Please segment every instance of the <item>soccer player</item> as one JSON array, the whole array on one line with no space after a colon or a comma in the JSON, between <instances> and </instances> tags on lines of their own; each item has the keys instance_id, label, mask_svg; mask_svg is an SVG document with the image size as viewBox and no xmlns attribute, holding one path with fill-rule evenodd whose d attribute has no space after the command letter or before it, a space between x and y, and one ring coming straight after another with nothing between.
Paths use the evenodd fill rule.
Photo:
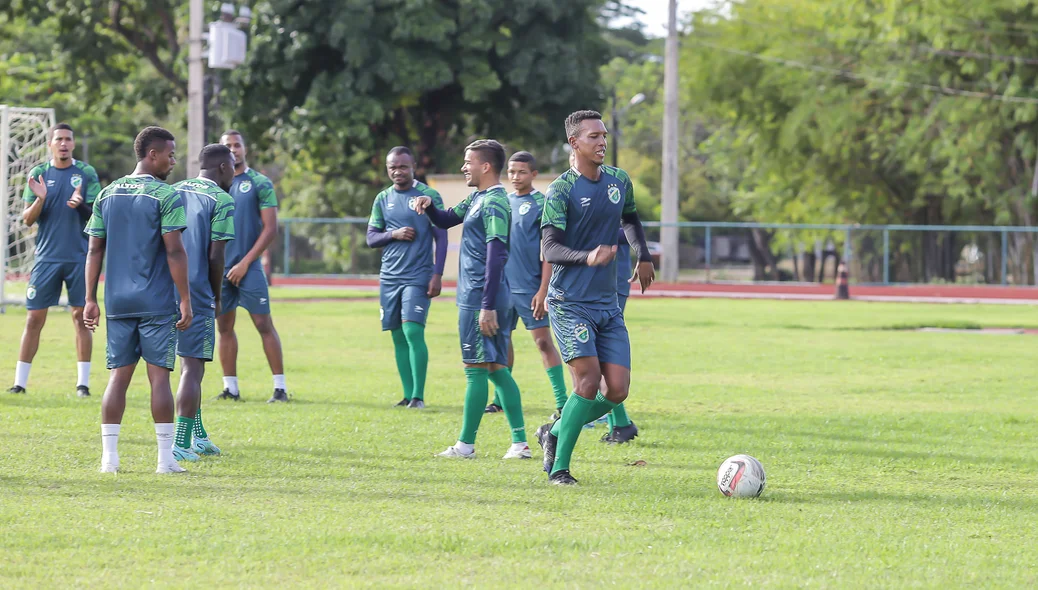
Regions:
<instances>
[{"instance_id":1,"label":"soccer player","mask_svg":"<svg viewBox=\"0 0 1038 590\"><path fill-rule=\"evenodd\" d=\"M630 278L632 274L631 255L631 248L625 233L621 228L618 237L616 259L617 272L616 277L616 285L619 309L623 315L630 292ZM627 415L624 404L620 403L607 414L609 431L599 440L613 444L622 444L630 441L638 435L638 429ZM605 387L604 383L600 385L600 389Z\"/></svg>"},{"instance_id":2,"label":"soccer player","mask_svg":"<svg viewBox=\"0 0 1038 590\"><path fill-rule=\"evenodd\" d=\"M9 393L25 393L33 359L38 349L40 337L50 307L58 304L63 282L66 288L76 334L77 366L77 396L89 397L89 378L92 349L92 334L83 323L83 310L85 302L85 286L84 271L87 249L87 239L83 230L100 187L97 174L92 166L71 157L75 144L72 127L62 122L50 130L49 148L53 157L50 161L36 166L30 171L23 197L26 205L22 218L27 227L38 223L34 264L26 293L27 318L22 338L13 387L9 388Z\"/></svg>"},{"instance_id":3,"label":"soccer player","mask_svg":"<svg viewBox=\"0 0 1038 590\"><path fill-rule=\"evenodd\" d=\"M450 458L476 458L474 445L478 428L488 400L488 377L500 392L505 415L511 429L512 443L503 459L531 459L523 419L520 391L507 367L507 351L510 334L510 293L504 272L509 246L510 214L507 196L499 180L505 161L505 149L495 140L477 140L466 147L462 171L469 185L477 189L451 210L443 211L435 206L431 197L424 196L416 198L416 210L427 213L434 224L444 229L463 224L459 263L460 268L456 299L459 312L459 334L467 384L462 428L457 443L437 455Z\"/></svg>"},{"instance_id":4,"label":"soccer player","mask_svg":"<svg viewBox=\"0 0 1038 590\"><path fill-rule=\"evenodd\" d=\"M218 144L204 146L199 155L200 172L197 178L185 180L173 186L180 196L185 210L187 228L183 233L183 240L188 259L189 279L195 320L178 338L177 354L181 359L181 376L177 396L177 412L174 443L174 452L188 460L195 461L202 455L217 455L221 452L210 440L202 422L200 403L202 382L206 362L212 361L216 332L216 317L220 310L226 242L234 238L234 202L228 192L234 177L234 159L228 147Z\"/></svg>"},{"instance_id":5,"label":"soccer player","mask_svg":"<svg viewBox=\"0 0 1038 590\"><path fill-rule=\"evenodd\" d=\"M583 425L604 415L626 399L630 382L630 343L617 298L616 277L617 228L621 223L639 261L631 280L639 280L643 292L654 281L654 271L637 211L630 176L622 170L604 165L607 131L599 113L594 111L577 111L567 117L565 124L568 141L575 155L575 166L565 172L549 186L542 223L542 243L544 258L553 265L548 294L548 305L552 328L574 380L574 395L569 396L560 418L537 429L538 439L544 451L544 467L552 484L571 485L578 482L570 473L570 459ZM599 391L602 380L606 387Z\"/></svg>"},{"instance_id":6,"label":"soccer player","mask_svg":"<svg viewBox=\"0 0 1038 590\"><path fill-rule=\"evenodd\" d=\"M508 195L511 214L509 256L504 270L511 292L511 331L516 330L520 316L524 325L531 334L539 351L553 391L556 409L560 412L566 402L567 392L561 359L552 339L546 305L546 298L551 269L549 264L541 261L541 242L540 227L545 196L531 186L537 175L536 159L527 151L518 151L509 159L507 173L515 192ZM495 400L484 410L487 414L501 411L499 393L495 389ZM508 366L510 370L514 367L514 350L512 339L508 340Z\"/></svg>"},{"instance_id":7,"label":"soccer player","mask_svg":"<svg viewBox=\"0 0 1038 590\"><path fill-rule=\"evenodd\" d=\"M380 314L383 331L391 331L397 367L404 390L403 399L395 406L417 409L424 408L424 392L428 363L428 351L424 334L426 319L432 298L440 295L447 248L447 231L431 224L427 216L422 215L413 207L416 197L428 196L439 210L444 207L438 192L414 179L415 160L411 151L399 145L389 151L386 161L387 172L394 185L376 195L367 229L367 245L372 248L383 248L380 275ZM433 241L436 245L435 264L432 251Z\"/></svg>"},{"instance_id":8,"label":"soccer player","mask_svg":"<svg viewBox=\"0 0 1038 590\"><path fill-rule=\"evenodd\" d=\"M228 130L221 136L221 143L229 148L235 159L235 175L230 192L235 204L234 228L236 237L226 245L226 273L222 288L222 312L217 318L219 335L219 355L223 373L224 390L217 398L239 401L240 397L236 366L238 348L235 330L236 308L240 306L246 309L260 335L267 360L272 372L274 392L268 403L289 401L284 374L281 342L270 313L268 285L260 260L261 255L274 240L277 230L277 200L272 183L268 178L248 167L246 142L239 131Z\"/></svg>"},{"instance_id":9,"label":"soccer player","mask_svg":"<svg viewBox=\"0 0 1038 590\"><path fill-rule=\"evenodd\" d=\"M105 271L105 306L107 333L107 366L112 372L102 402L102 472L117 472L119 467L117 443L126 401L126 393L139 359L144 358L151 387L151 406L158 445L157 473L181 472L173 446L174 401L170 386L170 373L174 365L178 330L186 330L192 324L192 303L188 280L188 262L180 231L185 229L185 214L180 195L164 181L175 164L175 140L170 131L157 127L147 127L137 135L134 146L138 162L133 174L116 180L98 195L85 231L90 237L86 265L87 290L83 321L89 329L95 330L101 317L96 293L103 260ZM179 316L176 294L180 297Z\"/></svg>"}]
</instances>

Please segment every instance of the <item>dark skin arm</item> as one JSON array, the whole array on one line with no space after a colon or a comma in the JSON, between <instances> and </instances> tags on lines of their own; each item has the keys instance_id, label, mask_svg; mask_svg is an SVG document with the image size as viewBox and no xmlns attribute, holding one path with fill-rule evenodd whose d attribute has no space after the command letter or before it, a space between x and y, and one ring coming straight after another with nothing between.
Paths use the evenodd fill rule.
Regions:
<instances>
[{"instance_id":1,"label":"dark skin arm","mask_svg":"<svg viewBox=\"0 0 1038 590\"><path fill-rule=\"evenodd\" d=\"M180 319L176 325L177 329L183 331L189 327L193 318L193 314L188 277L188 260L180 231L172 231L162 235L166 252L167 260L170 272L180 297Z\"/></svg>"},{"instance_id":2,"label":"dark skin arm","mask_svg":"<svg viewBox=\"0 0 1038 590\"><path fill-rule=\"evenodd\" d=\"M97 291L106 245L106 239L90 236L89 241L85 272L87 293L83 316L85 326L92 332L96 330L99 322L100 312L97 300Z\"/></svg>"},{"instance_id":3,"label":"dark skin arm","mask_svg":"<svg viewBox=\"0 0 1038 590\"><path fill-rule=\"evenodd\" d=\"M221 311L221 293L225 262L225 255L226 241L211 241L208 253L209 271L209 281L215 297L215 312L218 316Z\"/></svg>"},{"instance_id":4,"label":"dark skin arm","mask_svg":"<svg viewBox=\"0 0 1038 590\"><path fill-rule=\"evenodd\" d=\"M255 243L242 260L233 266L227 273L227 278L233 285L238 286L252 263L259 258L275 239L277 231L277 207L269 207L260 211L263 228Z\"/></svg>"},{"instance_id":5,"label":"dark skin arm","mask_svg":"<svg viewBox=\"0 0 1038 590\"><path fill-rule=\"evenodd\" d=\"M531 303L531 308L534 318L538 320L542 319L547 313L546 297L552 270L552 265L545 261L542 264L541 274L542 273L540 286L537 292L534 296Z\"/></svg>"}]
</instances>

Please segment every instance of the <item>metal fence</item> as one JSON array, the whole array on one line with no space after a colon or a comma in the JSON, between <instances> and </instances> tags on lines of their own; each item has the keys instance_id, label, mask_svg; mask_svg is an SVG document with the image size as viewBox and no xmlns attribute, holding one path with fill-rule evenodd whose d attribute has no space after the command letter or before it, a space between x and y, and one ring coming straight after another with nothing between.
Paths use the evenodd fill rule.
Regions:
<instances>
[{"instance_id":1,"label":"metal fence","mask_svg":"<svg viewBox=\"0 0 1038 590\"><path fill-rule=\"evenodd\" d=\"M932 283L1034 285L1038 261L1038 227L1001 226L961 226L782 224L726 222L684 222L676 224L679 232L679 282L739 282L768 281L833 282L838 264L846 261L852 281L861 284L909 284ZM375 277L379 269L379 252L365 245L366 218L282 218L278 245L271 248L272 272L284 276ZM659 246L661 222L645 222L646 233L657 266L662 255Z\"/></svg>"}]
</instances>

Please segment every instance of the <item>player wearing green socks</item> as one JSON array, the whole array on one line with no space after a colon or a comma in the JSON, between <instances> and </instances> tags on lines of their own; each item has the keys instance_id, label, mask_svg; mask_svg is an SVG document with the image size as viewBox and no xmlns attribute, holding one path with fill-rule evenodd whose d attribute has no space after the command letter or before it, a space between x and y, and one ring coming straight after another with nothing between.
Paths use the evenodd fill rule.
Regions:
<instances>
[{"instance_id":1,"label":"player wearing green socks","mask_svg":"<svg viewBox=\"0 0 1038 590\"><path fill-rule=\"evenodd\" d=\"M630 279L632 272L630 252L630 245L625 234L621 228L618 236L616 260L617 271L616 280L618 303L621 314L625 313L625 308L630 292ZM638 429L627 415L624 404L622 403L617 406L607 415L609 431L599 440L613 444L623 444L638 436Z\"/></svg>"},{"instance_id":2,"label":"player wearing green socks","mask_svg":"<svg viewBox=\"0 0 1038 590\"><path fill-rule=\"evenodd\" d=\"M424 408L424 392L428 363L428 352L424 334L426 320L432 298L439 295L447 248L447 232L435 226L415 208L418 197L427 197L442 209L443 205L438 193L414 178L415 159L409 148L398 146L389 151L386 161L387 171L393 185L376 195L367 229L367 245L372 248L382 248L380 279L380 314L383 331L391 331L397 368L403 387L403 399L395 406L416 409ZM435 241L435 261L432 253Z\"/></svg>"}]
</instances>

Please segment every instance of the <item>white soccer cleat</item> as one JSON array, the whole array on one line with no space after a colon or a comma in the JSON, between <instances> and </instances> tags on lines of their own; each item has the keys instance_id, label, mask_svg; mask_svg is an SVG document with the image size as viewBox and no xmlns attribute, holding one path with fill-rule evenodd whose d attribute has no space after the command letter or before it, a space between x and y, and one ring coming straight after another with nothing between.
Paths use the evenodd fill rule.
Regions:
<instances>
[{"instance_id":1,"label":"white soccer cleat","mask_svg":"<svg viewBox=\"0 0 1038 590\"><path fill-rule=\"evenodd\" d=\"M523 443L522 446L512 445L503 457L503 459L532 459L532 455L529 446Z\"/></svg>"},{"instance_id":2,"label":"white soccer cleat","mask_svg":"<svg viewBox=\"0 0 1038 590\"><path fill-rule=\"evenodd\" d=\"M472 459L476 457L474 450L470 453L466 454L461 451L455 446L452 445L444 451L435 456L449 458L459 458Z\"/></svg>"},{"instance_id":3,"label":"white soccer cleat","mask_svg":"<svg viewBox=\"0 0 1038 590\"><path fill-rule=\"evenodd\" d=\"M156 474L164 474L185 472L188 471L175 462L170 463L160 463L157 465Z\"/></svg>"}]
</instances>

